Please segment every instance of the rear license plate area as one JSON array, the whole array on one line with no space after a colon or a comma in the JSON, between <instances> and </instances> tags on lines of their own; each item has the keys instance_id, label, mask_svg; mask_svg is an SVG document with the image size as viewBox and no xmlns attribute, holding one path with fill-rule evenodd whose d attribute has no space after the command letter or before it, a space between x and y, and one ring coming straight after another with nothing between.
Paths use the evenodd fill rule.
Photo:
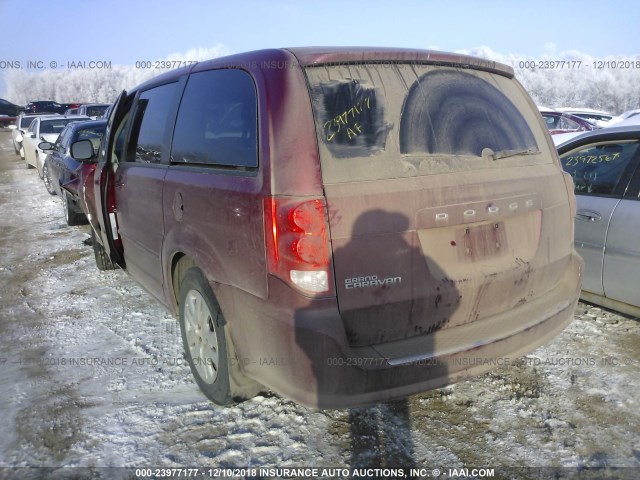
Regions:
<instances>
[{"instance_id":1,"label":"rear license plate area","mask_svg":"<svg viewBox=\"0 0 640 480\"><path fill-rule=\"evenodd\" d=\"M473 262L501 256L508 252L506 229L503 222L494 222L485 224L461 228L456 230L455 238L459 260L465 262Z\"/></svg>"}]
</instances>

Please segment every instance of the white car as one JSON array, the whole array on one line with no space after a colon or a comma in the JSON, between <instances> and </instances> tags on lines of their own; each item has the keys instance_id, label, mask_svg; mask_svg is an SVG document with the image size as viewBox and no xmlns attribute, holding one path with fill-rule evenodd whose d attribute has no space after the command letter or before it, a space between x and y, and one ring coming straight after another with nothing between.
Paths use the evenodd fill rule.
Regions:
<instances>
[{"instance_id":1,"label":"white car","mask_svg":"<svg viewBox=\"0 0 640 480\"><path fill-rule=\"evenodd\" d=\"M623 120L624 119L605 111L594 110L592 109L580 108L562 107L555 110L571 114L584 119L599 127L606 127L611 126Z\"/></svg>"},{"instance_id":2,"label":"white car","mask_svg":"<svg viewBox=\"0 0 640 480\"><path fill-rule=\"evenodd\" d=\"M39 116L33 119L23 138L23 147L25 164L27 168L37 168L40 178L43 178L43 167L45 158L47 153L38 148L38 144L45 141L51 143L55 143L60 133L69 122L89 120L89 117L76 115L66 116L56 114Z\"/></svg>"},{"instance_id":3,"label":"white car","mask_svg":"<svg viewBox=\"0 0 640 480\"><path fill-rule=\"evenodd\" d=\"M42 115L36 114L27 114L21 113L16 120L14 124L9 126L12 131L11 135L14 148L16 154L19 154L22 159L24 159L24 152L22 146L23 138L32 121L37 117Z\"/></svg>"}]
</instances>

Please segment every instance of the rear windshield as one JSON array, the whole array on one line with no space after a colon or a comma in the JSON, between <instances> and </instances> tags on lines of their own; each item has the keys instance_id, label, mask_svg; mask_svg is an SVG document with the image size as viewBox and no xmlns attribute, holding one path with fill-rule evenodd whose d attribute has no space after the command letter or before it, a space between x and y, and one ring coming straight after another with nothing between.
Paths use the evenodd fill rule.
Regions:
<instances>
[{"instance_id":1,"label":"rear windshield","mask_svg":"<svg viewBox=\"0 0 640 480\"><path fill-rule=\"evenodd\" d=\"M86 107L86 115L89 116L102 116L106 110L108 106L109 105L105 105L103 106L96 106Z\"/></svg>"},{"instance_id":2,"label":"rear windshield","mask_svg":"<svg viewBox=\"0 0 640 480\"><path fill-rule=\"evenodd\" d=\"M40 128L40 134L60 134L61 132L68 123L72 121L77 121L73 119L67 119L61 118L63 119L50 120L42 121Z\"/></svg>"},{"instance_id":3,"label":"rear windshield","mask_svg":"<svg viewBox=\"0 0 640 480\"><path fill-rule=\"evenodd\" d=\"M397 63L310 66L306 68L314 111L324 182L332 183L417 176L508 166L521 166L553 162L546 139L537 115L517 82L502 76L480 71L440 66Z\"/></svg>"}]
</instances>

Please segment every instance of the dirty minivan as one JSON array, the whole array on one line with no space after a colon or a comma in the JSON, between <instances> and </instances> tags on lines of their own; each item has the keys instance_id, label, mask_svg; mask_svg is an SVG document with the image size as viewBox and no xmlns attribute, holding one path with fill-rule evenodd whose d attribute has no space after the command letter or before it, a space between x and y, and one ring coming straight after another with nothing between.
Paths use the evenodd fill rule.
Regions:
<instances>
[{"instance_id":1,"label":"dirty minivan","mask_svg":"<svg viewBox=\"0 0 640 480\"><path fill-rule=\"evenodd\" d=\"M121 267L179 318L186 357L201 391L214 402L225 406L269 388L302 404L318 408L352 407L398 398L455 382L510 362L553 338L571 321L580 290L582 262L573 249L574 196L571 178L564 174L539 112L508 66L474 57L418 50L358 48L293 48L258 51L214 59L163 74L119 96L111 113L95 173L86 191L99 268ZM77 159L92 152L80 141L73 146Z\"/></svg>"}]
</instances>

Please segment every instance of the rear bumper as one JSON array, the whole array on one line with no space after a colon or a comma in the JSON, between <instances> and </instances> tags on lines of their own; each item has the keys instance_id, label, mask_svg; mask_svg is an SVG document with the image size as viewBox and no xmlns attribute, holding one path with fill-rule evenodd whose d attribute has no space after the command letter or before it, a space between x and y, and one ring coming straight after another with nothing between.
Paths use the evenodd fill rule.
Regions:
<instances>
[{"instance_id":1,"label":"rear bumper","mask_svg":"<svg viewBox=\"0 0 640 480\"><path fill-rule=\"evenodd\" d=\"M227 317L240 364L248 376L301 404L316 408L345 408L381 402L448 385L490 370L498 366L511 364L519 357L546 343L558 334L571 322L580 292L583 261L574 253L560 283L544 296L499 315L469 324L399 341L358 348L349 348L335 299L313 300L299 298L298 305L292 305L291 290L276 280L271 281L269 302L230 290L219 292L223 311L236 312L232 319Z\"/></svg>"}]
</instances>

